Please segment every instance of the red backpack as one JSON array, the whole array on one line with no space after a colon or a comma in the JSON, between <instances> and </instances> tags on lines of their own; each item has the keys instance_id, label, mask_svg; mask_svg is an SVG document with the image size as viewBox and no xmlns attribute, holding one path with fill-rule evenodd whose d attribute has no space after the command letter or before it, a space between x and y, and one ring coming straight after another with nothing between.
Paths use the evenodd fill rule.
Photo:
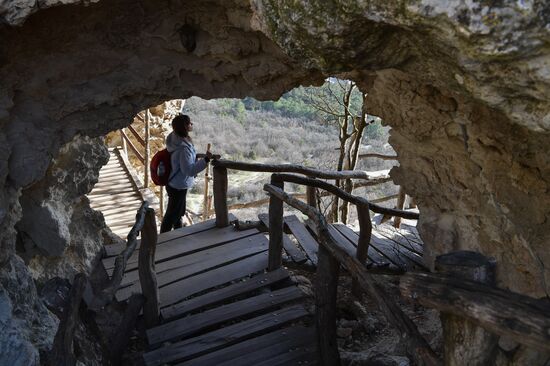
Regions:
<instances>
[{"instance_id":1,"label":"red backpack","mask_svg":"<svg viewBox=\"0 0 550 366\"><path fill-rule=\"evenodd\" d=\"M152 158L150 164L150 173L152 181L157 185L161 186L165 186L168 184L171 171L171 159L170 154L166 148L157 152Z\"/></svg>"}]
</instances>

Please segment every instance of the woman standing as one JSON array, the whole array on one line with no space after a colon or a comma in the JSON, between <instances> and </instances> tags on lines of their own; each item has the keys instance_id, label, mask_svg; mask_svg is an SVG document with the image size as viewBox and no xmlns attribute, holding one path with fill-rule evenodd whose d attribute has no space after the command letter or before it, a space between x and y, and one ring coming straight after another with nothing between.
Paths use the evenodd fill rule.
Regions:
<instances>
[{"instance_id":1,"label":"woman standing","mask_svg":"<svg viewBox=\"0 0 550 366\"><path fill-rule=\"evenodd\" d=\"M193 129L193 124L188 115L178 115L172 121L173 132L169 134L166 140L167 149L171 156L171 161L172 171L166 189L169 197L168 204L161 226L160 233L165 232L182 227L182 216L184 216L186 209L186 198L187 192L193 185L195 176L200 172L205 169L212 155L208 150L204 159L196 161L196 152L189 134Z\"/></svg>"}]
</instances>

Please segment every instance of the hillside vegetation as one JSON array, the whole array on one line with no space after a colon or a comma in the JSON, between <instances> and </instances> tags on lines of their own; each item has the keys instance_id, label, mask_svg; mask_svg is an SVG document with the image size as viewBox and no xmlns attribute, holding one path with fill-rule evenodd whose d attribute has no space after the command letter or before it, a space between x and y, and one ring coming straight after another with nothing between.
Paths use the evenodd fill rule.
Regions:
<instances>
[{"instance_id":1,"label":"hillside vegetation","mask_svg":"<svg viewBox=\"0 0 550 366\"><path fill-rule=\"evenodd\" d=\"M340 85L329 81L321 87L299 87L283 95L279 100L261 102L251 98L205 100L197 97L187 98L182 112L189 115L194 123L192 136L197 152L204 152L208 143L212 145L211 152L221 155L223 159L278 164L289 163L336 171L339 152L339 128L336 118L326 111L342 109L338 98L342 91ZM229 204L249 202L264 198L263 184L269 181L269 174L249 172L229 171ZM151 125L151 155L164 147L164 138L171 131L170 122L175 112L166 113L167 109L179 108L181 101L172 101L150 109L153 117ZM367 127L362 139L361 152L375 152L385 154L395 154L388 142L389 128L383 126L379 118L369 116L371 122ZM197 178L195 185L188 195L188 209L194 212L202 212L204 177L202 172ZM366 196L371 199L396 193L396 187L388 183L383 185L355 190L354 194ZM376 159L359 160L356 169L373 171L390 168L395 162ZM253 219L259 211L265 211L266 207L239 210L237 214L241 219ZM359 90L351 95L350 109L360 110L362 102ZM107 141L111 146L120 145L119 133L113 133ZM132 126L142 134L144 130L142 117L135 120ZM303 187L287 185L286 191L305 193ZM143 166L132 156L131 161L138 171L143 171Z\"/></svg>"}]
</instances>

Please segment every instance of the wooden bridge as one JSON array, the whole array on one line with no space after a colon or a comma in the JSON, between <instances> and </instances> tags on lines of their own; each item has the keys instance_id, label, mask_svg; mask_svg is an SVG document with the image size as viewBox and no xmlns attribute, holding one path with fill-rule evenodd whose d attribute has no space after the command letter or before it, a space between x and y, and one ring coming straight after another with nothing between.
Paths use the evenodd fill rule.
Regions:
<instances>
[{"instance_id":1,"label":"wooden bridge","mask_svg":"<svg viewBox=\"0 0 550 366\"><path fill-rule=\"evenodd\" d=\"M548 351L549 337L544 331L550 324L547 304L489 286L494 274L494 263L477 254L461 253L438 257L438 267L454 276L448 277L426 273L422 262L423 246L413 227L397 229L374 225L370 212L409 219L417 219L418 213L383 207L343 191L321 179L370 179L365 172L329 172L287 165L272 166L224 161L215 161L213 170L215 219L158 235L154 210L145 203L139 207L136 223L129 234L126 247L112 246L106 249L101 265L109 276L109 282L89 307L115 300L128 303L126 314L114 334L112 350L113 360L119 359L127 343L126 337L141 311L146 329L147 350L136 356L147 365L339 365L339 354L336 339L336 311L338 278L342 269L353 277L353 293L359 300L364 292L374 301L389 323L402 334L406 353L415 364L440 365L441 360L393 298L386 294L373 275L379 273L402 275L401 294L421 303L459 316L448 330L445 360L479 359L480 354L464 355L461 347L453 348L460 330L456 325L462 314L480 321L493 332L513 337L517 342ZM272 172L271 182L263 187L270 197L268 212L260 215L258 223L242 225L227 209L227 169L236 169ZM346 225L328 224L316 207L318 189L356 206L360 231L356 232ZM316 271L315 297L303 289L292 274L292 267ZM308 187L307 204L284 191L285 181ZM485 340L458 337L473 350L481 350L495 342L489 335ZM497 307L504 320L468 308L472 302L493 314L491 306ZM529 323L529 332L510 331L510 324ZM284 204L301 212L305 218L284 214ZM472 272L477 282L467 281ZM141 240L137 240L137 231L141 231ZM531 304L527 310L522 302ZM487 281L484 288L479 280Z\"/></svg>"}]
</instances>

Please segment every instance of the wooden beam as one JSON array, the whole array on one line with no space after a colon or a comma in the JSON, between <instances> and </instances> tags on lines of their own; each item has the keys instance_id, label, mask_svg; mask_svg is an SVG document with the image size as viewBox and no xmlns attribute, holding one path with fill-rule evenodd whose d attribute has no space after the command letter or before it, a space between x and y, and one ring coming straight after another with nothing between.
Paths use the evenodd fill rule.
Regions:
<instances>
[{"instance_id":1,"label":"wooden beam","mask_svg":"<svg viewBox=\"0 0 550 366\"><path fill-rule=\"evenodd\" d=\"M215 166L214 164L213 171L213 180L214 207L216 218L216 227L225 227L229 225L229 216L227 204L227 194L228 184L227 169L223 167Z\"/></svg>"},{"instance_id":2,"label":"wooden beam","mask_svg":"<svg viewBox=\"0 0 550 366\"><path fill-rule=\"evenodd\" d=\"M550 327L550 307L547 302L543 302L526 296L474 282L438 274L409 272L401 278L400 285L401 294L425 306L466 318L476 323L495 334L508 337L519 343L539 350L550 351L550 335L548 331Z\"/></svg>"},{"instance_id":3,"label":"wooden beam","mask_svg":"<svg viewBox=\"0 0 550 366\"><path fill-rule=\"evenodd\" d=\"M445 365L452 366L466 365L479 366L494 364L496 355L495 348L498 343L498 336L489 332L475 323L461 316L441 312L441 319L443 328ZM495 266L496 262L478 253L467 251L458 251L438 256L435 262L436 270L444 274L450 275L458 279L470 280L492 286L495 286Z\"/></svg>"},{"instance_id":4,"label":"wooden beam","mask_svg":"<svg viewBox=\"0 0 550 366\"><path fill-rule=\"evenodd\" d=\"M121 134L124 140L130 147L134 153L135 155L142 164L145 164L145 160L143 156L132 142L124 131L124 130L121 129ZM127 156L127 151L125 151L126 153Z\"/></svg>"},{"instance_id":5,"label":"wooden beam","mask_svg":"<svg viewBox=\"0 0 550 366\"><path fill-rule=\"evenodd\" d=\"M320 246L318 252L318 262L316 274L315 289L315 300L316 308L315 315L317 331L320 365L327 366L340 365L340 359L338 350L337 335L336 329L337 301L337 289L340 263L331 255L324 246Z\"/></svg>"},{"instance_id":6,"label":"wooden beam","mask_svg":"<svg viewBox=\"0 0 550 366\"><path fill-rule=\"evenodd\" d=\"M281 267L282 263L283 237L283 203L281 199L271 195L269 206L269 250L268 271L272 271ZM271 184L276 187L284 191L284 182L277 177L273 175L271 179Z\"/></svg>"},{"instance_id":7,"label":"wooden beam","mask_svg":"<svg viewBox=\"0 0 550 366\"><path fill-rule=\"evenodd\" d=\"M138 266L139 278L142 293L146 299L143 310L144 318L146 327L150 328L158 324L160 312L159 303L159 295L155 267L155 253L157 242L157 230L154 209L148 208L145 214L145 220L142 232L141 246L139 253L139 262Z\"/></svg>"},{"instance_id":8,"label":"wooden beam","mask_svg":"<svg viewBox=\"0 0 550 366\"><path fill-rule=\"evenodd\" d=\"M388 170L373 172L355 170L349 171L327 171L291 164L282 164L278 165L254 163L238 162L226 160L213 161L213 165L224 167L228 169L261 172L269 172L273 173L280 172L285 172L298 173L317 178L326 179L361 179L372 180L381 175L385 175L390 171Z\"/></svg>"}]
</instances>

